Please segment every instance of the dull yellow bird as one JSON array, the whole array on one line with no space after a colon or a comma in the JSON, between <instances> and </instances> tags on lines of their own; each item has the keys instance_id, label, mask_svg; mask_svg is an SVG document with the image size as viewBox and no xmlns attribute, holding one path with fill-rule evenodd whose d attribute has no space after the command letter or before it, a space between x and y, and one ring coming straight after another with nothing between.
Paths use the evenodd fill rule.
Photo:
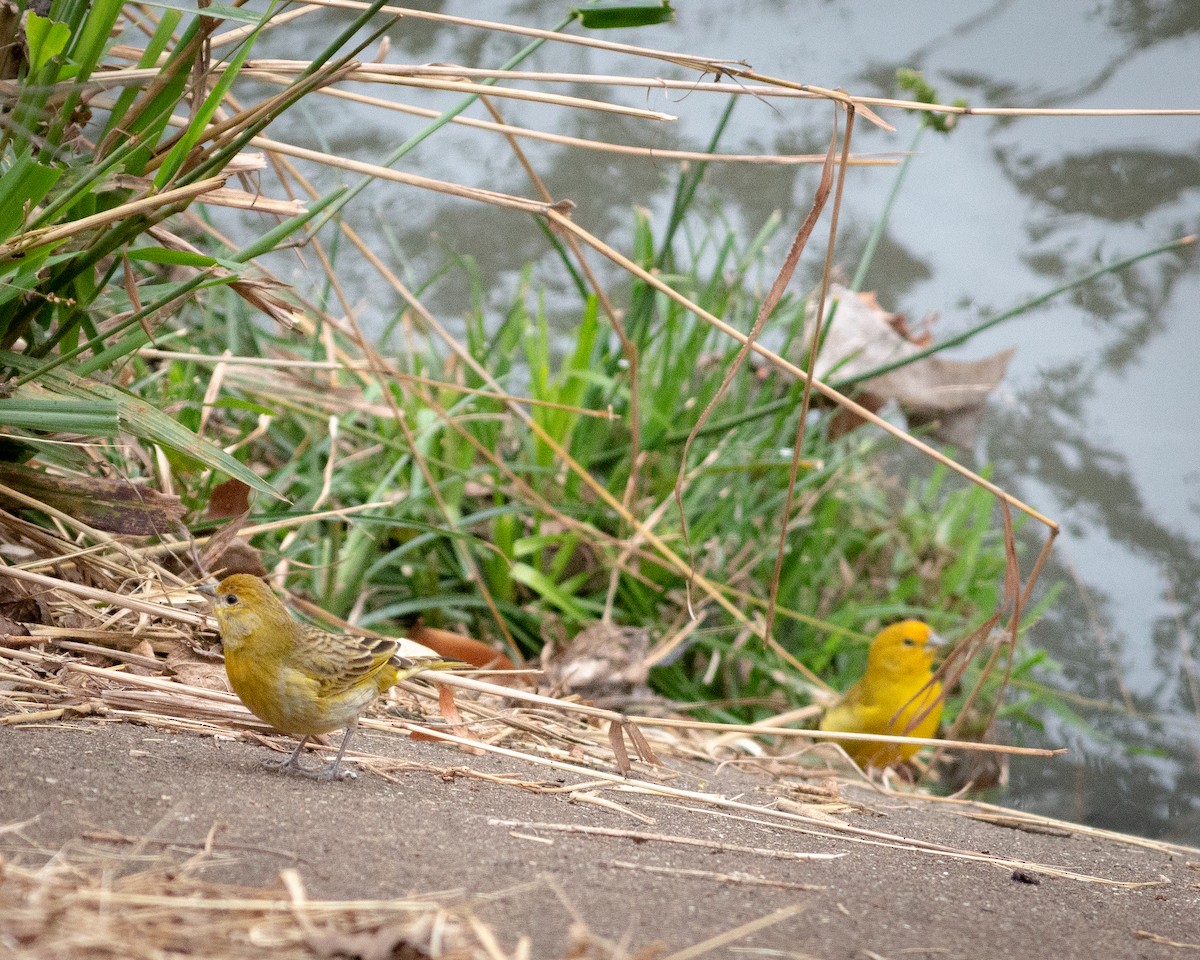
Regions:
<instances>
[{"instance_id":1,"label":"dull yellow bird","mask_svg":"<svg viewBox=\"0 0 1200 960\"><path fill-rule=\"evenodd\" d=\"M411 658L399 655L397 639L325 631L296 621L264 581L248 574L233 574L216 586L214 611L223 641L226 671L233 690L251 712L281 732L302 737L289 759L272 765L288 771L325 779L338 778L342 759L361 713L383 692L403 678L424 670L463 667L463 663L437 658ZM343 728L345 732L333 763L318 772L305 769L298 760L308 738Z\"/></svg>"},{"instance_id":2,"label":"dull yellow bird","mask_svg":"<svg viewBox=\"0 0 1200 960\"><path fill-rule=\"evenodd\" d=\"M932 650L943 643L926 623L914 620L907 620L887 627L876 635L870 647L865 673L822 718L819 729L827 731L930 737L936 733L943 708L941 683L933 681ZM864 741L839 741L847 753L861 766L883 767L900 763L912 757L920 746Z\"/></svg>"}]
</instances>

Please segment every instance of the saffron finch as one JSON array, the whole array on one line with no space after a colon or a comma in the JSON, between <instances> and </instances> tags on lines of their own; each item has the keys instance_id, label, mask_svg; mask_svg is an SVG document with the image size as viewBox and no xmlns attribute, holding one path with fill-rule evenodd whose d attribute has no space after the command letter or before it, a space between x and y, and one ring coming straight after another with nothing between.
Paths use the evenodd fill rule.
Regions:
<instances>
[{"instance_id":1,"label":"saffron finch","mask_svg":"<svg viewBox=\"0 0 1200 960\"><path fill-rule=\"evenodd\" d=\"M223 579L216 587L214 612L222 637L227 675L234 691L251 712L280 731L302 737L290 758L277 764L278 768L324 779L337 778L342 759L361 713L383 692L403 678L424 670L463 667L462 663L433 657L412 659L398 654L399 642L392 638L363 636L325 631L295 620L265 581L249 574L234 574ZM298 760L308 738L342 728L346 730L333 763L319 771L306 770Z\"/></svg>"},{"instance_id":2,"label":"saffron finch","mask_svg":"<svg viewBox=\"0 0 1200 960\"><path fill-rule=\"evenodd\" d=\"M871 641L865 673L822 718L819 728L826 731L929 737L936 733L943 707L941 683L933 680L932 649L943 643L927 624L914 620L907 620L885 628ZM883 767L900 763L912 757L920 747L890 743L876 743L868 741L841 741L843 748L861 766Z\"/></svg>"}]
</instances>

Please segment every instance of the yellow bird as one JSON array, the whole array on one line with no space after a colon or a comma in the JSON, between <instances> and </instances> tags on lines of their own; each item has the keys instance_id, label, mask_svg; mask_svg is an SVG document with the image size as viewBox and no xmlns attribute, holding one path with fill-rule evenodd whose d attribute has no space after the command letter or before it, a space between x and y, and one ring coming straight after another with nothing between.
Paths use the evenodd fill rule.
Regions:
<instances>
[{"instance_id":1,"label":"yellow bird","mask_svg":"<svg viewBox=\"0 0 1200 960\"><path fill-rule=\"evenodd\" d=\"M303 738L289 758L276 764L281 769L325 779L337 778L340 764L361 713L383 692L403 678L424 670L463 667L462 663L436 658L409 658L398 654L399 642L392 638L362 636L324 631L296 621L264 581L248 574L233 574L216 585L214 611L222 637L226 670L231 686L248 709L277 730ZM334 761L321 771L308 771L299 762L300 754L309 737L342 729L346 730Z\"/></svg>"},{"instance_id":2,"label":"yellow bird","mask_svg":"<svg viewBox=\"0 0 1200 960\"><path fill-rule=\"evenodd\" d=\"M907 620L888 627L878 633L871 644L865 673L822 718L819 729L827 731L930 737L936 733L943 708L942 687L933 677L931 648L941 647L942 642L927 624L914 620ZM861 766L883 767L900 763L913 756L920 747L888 743L873 743L869 741L840 741L847 753ZM913 720L923 714L923 718L910 729Z\"/></svg>"}]
</instances>

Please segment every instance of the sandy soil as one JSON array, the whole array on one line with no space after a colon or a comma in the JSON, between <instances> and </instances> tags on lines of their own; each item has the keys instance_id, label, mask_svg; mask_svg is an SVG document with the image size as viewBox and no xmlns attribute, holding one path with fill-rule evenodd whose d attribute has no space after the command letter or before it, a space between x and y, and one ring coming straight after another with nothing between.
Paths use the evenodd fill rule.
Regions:
<instances>
[{"instance_id":1,"label":"sandy soil","mask_svg":"<svg viewBox=\"0 0 1200 960\"><path fill-rule=\"evenodd\" d=\"M0 836L7 859L32 864L61 848L97 843L98 831L151 840L195 854L210 834L217 858L204 875L211 880L278 889L280 869L297 868L310 896L320 898L389 898L437 890L491 896L474 904L507 956L526 934L534 957L564 957L572 922L635 953L657 943L663 956L765 917L774 921L703 954L719 957L903 958L1146 958L1200 956L1200 852L1124 843L1075 831L1035 832L971 820L953 805L884 795L855 785L841 788L853 808L836 814L844 824L1117 881L1153 883L1134 888L1026 870L1025 883L1007 866L803 828L793 829L661 798L619 794L620 806L649 819L535 790L569 788L582 778L505 758L466 755L453 747L364 733L371 752L396 758L398 783L367 773L352 781L328 784L264 769L268 751L261 745L170 733L132 724L79 722L0 729L0 826L31 821ZM686 769L678 784L764 804L772 801L769 778L696 766ZM662 835L662 840L577 832L580 827ZM0 956L4 956L4 888L0 882ZM722 844L756 848L781 855L724 850ZM796 853L838 854L830 859L793 859ZM665 837L699 839L703 846L682 845ZM512 778L525 787L486 778Z\"/></svg>"}]
</instances>

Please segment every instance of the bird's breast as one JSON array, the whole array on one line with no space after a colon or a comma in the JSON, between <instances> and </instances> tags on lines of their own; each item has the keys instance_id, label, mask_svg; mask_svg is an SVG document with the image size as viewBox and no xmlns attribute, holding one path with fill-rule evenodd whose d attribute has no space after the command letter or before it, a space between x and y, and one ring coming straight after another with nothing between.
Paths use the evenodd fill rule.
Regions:
<instances>
[{"instance_id":1,"label":"bird's breast","mask_svg":"<svg viewBox=\"0 0 1200 960\"><path fill-rule=\"evenodd\" d=\"M346 727L374 699L375 690L365 691L358 697L330 697L322 695L320 685L316 680L289 666L278 657L250 655L241 650L226 650L226 670L233 690L251 712L279 731L300 736L328 733Z\"/></svg>"}]
</instances>

